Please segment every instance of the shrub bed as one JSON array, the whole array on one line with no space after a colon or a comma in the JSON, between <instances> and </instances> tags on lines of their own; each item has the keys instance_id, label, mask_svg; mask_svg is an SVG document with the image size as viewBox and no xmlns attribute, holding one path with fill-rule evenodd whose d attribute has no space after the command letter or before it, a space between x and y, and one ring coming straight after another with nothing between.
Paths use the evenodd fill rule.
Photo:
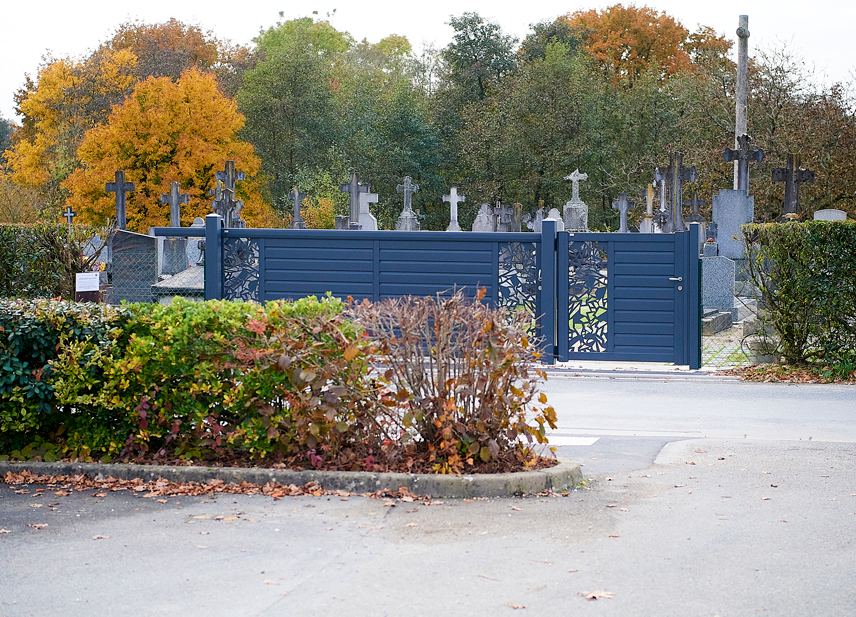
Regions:
<instances>
[{"instance_id":1,"label":"shrub bed","mask_svg":"<svg viewBox=\"0 0 856 617\"><path fill-rule=\"evenodd\" d=\"M3 343L0 370L0 453L3 457L164 463L261 464L300 468L457 473L466 470L498 471L543 464L527 443L546 442L544 425L555 426L555 414L544 399L536 403L536 383L545 376L528 366L537 355L526 338L524 321L455 294L451 299L351 305L330 297L260 304L227 301L189 302L179 299L169 306L146 304L112 307L49 301L0 304ZM402 338L391 334L402 330L414 333ZM423 321L419 330L410 314Z\"/></svg>"},{"instance_id":2,"label":"shrub bed","mask_svg":"<svg viewBox=\"0 0 856 617\"><path fill-rule=\"evenodd\" d=\"M743 231L749 254L748 269L753 282L760 292L766 308L766 321L775 331L783 358L787 364L796 365L810 363L825 366L831 365L842 374L849 374L856 366L856 221L827 222L813 221L802 223L744 225Z\"/></svg>"}]
</instances>

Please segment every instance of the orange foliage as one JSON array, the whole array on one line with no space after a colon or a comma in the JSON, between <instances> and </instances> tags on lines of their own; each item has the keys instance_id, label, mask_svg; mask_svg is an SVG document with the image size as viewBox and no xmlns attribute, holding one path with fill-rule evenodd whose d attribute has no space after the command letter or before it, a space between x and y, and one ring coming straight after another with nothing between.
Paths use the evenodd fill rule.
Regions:
<instances>
[{"instance_id":1,"label":"orange foliage","mask_svg":"<svg viewBox=\"0 0 856 617\"><path fill-rule=\"evenodd\" d=\"M250 144L238 140L236 136L244 123L244 117L238 112L234 101L223 96L213 75L193 70L186 71L176 83L166 77L148 79L137 84L133 92L123 104L114 108L106 123L88 130L77 154L84 166L76 170L62 185L73 194L66 202L80 214L79 222L102 224L109 218L115 218L115 196L105 191L105 183L113 181L115 170L124 169L128 180L136 183L136 190L128 195L128 229L144 232L151 226L169 225L169 206L160 203L160 194L169 192L169 182L180 181L182 191L189 193L189 204L182 207L182 225L189 225L195 217L202 217L211 212L208 190L214 187L214 172L223 168L226 160L235 159L237 169L246 172L248 181L238 183L238 197L244 200L242 216L250 226L270 224L275 220L268 205L261 199L258 172L261 165Z\"/></svg>"},{"instance_id":2,"label":"orange foliage","mask_svg":"<svg viewBox=\"0 0 856 617\"><path fill-rule=\"evenodd\" d=\"M614 69L617 81L626 78L632 84L637 76L655 62L659 65L661 72L666 76L688 69L691 64L691 58L683 46L689 32L680 22L668 15L647 7L625 6L617 4L600 11L594 10L578 11L567 16L569 24L573 27L585 29L587 35L584 47L594 57Z\"/></svg>"}]
</instances>

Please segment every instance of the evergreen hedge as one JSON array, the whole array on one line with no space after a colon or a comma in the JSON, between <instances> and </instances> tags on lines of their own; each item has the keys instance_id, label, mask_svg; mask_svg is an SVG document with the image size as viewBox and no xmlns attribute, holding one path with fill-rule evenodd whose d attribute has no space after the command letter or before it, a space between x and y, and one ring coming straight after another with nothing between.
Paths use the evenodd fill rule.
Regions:
<instances>
[{"instance_id":1,"label":"evergreen hedge","mask_svg":"<svg viewBox=\"0 0 856 617\"><path fill-rule=\"evenodd\" d=\"M856 360L856 220L834 222L820 221L779 224L749 224L742 228L749 254L748 269L753 282L759 290L766 308L766 319L778 335L782 357L788 363L853 364Z\"/></svg>"}]
</instances>

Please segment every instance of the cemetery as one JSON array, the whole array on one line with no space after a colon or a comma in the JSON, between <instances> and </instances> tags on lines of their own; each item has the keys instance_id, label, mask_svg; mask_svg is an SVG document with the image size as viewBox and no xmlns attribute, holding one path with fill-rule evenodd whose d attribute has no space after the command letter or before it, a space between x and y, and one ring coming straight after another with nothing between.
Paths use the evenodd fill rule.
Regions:
<instances>
[{"instance_id":1,"label":"cemetery","mask_svg":"<svg viewBox=\"0 0 856 617\"><path fill-rule=\"evenodd\" d=\"M157 184L129 157L125 169L106 168L108 158L93 159L67 177L64 223L0 227L3 239L2 334L4 357L0 449L13 449L63 428L66 451L81 459L186 460L227 453L241 460L342 469L458 473L468 468L495 472L551 465L531 449L555 423L555 411L535 395L545 367L577 361L652 362L708 370L766 363L824 366L829 375L848 378L856 362L855 223L842 208L812 207L812 222L799 191L827 181L795 152L773 158L748 135L747 18L741 15L736 71L734 132L720 145L721 159L712 165L697 147L642 153L633 165L645 170L631 182L606 187L604 169L593 161L557 165L549 190L493 190L475 172L432 174L417 166L382 171L375 163L283 174L277 198L265 202L260 184L265 164L244 141L218 151L192 171L165 167ZM765 185L783 191L776 215L760 214L749 182L753 166L770 164ZM79 148L88 157L107 141L96 130ZM188 72L181 80L211 88L214 77ZM733 184L711 182L711 169L733 171ZM433 370L421 372L426 352Z\"/></svg>"}]
</instances>

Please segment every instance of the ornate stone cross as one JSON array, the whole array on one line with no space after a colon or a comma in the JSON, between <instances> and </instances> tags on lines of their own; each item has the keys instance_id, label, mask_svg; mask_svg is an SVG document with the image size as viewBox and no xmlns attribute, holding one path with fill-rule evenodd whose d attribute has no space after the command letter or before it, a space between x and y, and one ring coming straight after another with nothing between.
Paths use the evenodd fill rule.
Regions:
<instances>
[{"instance_id":1,"label":"ornate stone cross","mask_svg":"<svg viewBox=\"0 0 856 617\"><path fill-rule=\"evenodd\" d=\"M670 162L668 167L658 167L655 171L655 180L665 184L661 184L661 196L665 197L664 193L667 183L669 196L668 203L669 218L662 228L663 233L678 232L687 230L682 217L683 197L683 182L695 182L697 175L696 167L683 167L683 153L673 151L670 155Z\"/></svg>"},{"instance_id":2,"label":"ornate stone cross","mask_svg":"<svg viewBox=\"0 0 856 617\"><path fill-rule=\"evenodd\" d=\"M417 216L413 211L411 198L412 194L419 191L419 185L412 183L411 177L408 176L404 178L404 183L396 187L397 193L403 193L404 197L404 208L396 224L396 230L405 231L420 231L420 225Z\"/></svg>"},{"instance_id":3,"label":"ornate stone cross","mask_svg":"<svg viewBox=\"0 0 856 617\"><path fill-rule=\"evenodd\" d=\"M76 217L77 213L73 211L70 205L68 205L65 212L63 215L67 220L69 227L71 227L73 218Z\"/></svg>"},{"instance_id":4,"label":"ornate stone cross","mask_svg":"<svg viewBox=\"0 0 856 617\"><path fill-rule=\"evenodd\" d=\"M465 202L466 198L463 194L459 195L456 187L451 187L449 195L443 195L443 201L450 203L450 223L446 231L462 231L462 230L458 222L458 203L461 203Z\"/></svg>"},{"instance_id":5,"label":"ornate stone cross","mask_svg":"<svg viewBox=\"0 0 856 617\"><path fill-rule=\"evenodd\" d=\"M702 223L706 220L698 214L699 207L706 204L706 200L699 200L695 191L691 200L684 201L684 206L688 206L692 208L692 215L686 217L684 221L691 222Z\"/></svg>"},{"instance_id":6,"label":"ornate stone cross","mask_svg":"<svg viewBox=\"0 0 856 617\"><path fill-rule=\"evenodd\" d=\"M170 182L170 192L167 194L162 194L160 200L161 204L170 204L170 227L181 227L180 212L180 204L189 204L189 193L180 194L180 183L176 181Z\"/></svg>"},{"instance_id":7,"label":"ornate stone cross","mask_svg":"<svg viewBox=\"0 0 856 617\"><path fill-rule=\"evenodd\" d=\"M291 229L307 229L305 222L302 218L300 209L301 207L302 200L306 198L306 194L299 191L299 189L296 185L288 195L292 198L293 204L293 220L291 224Z\"/></svg>"},{"instance_id":8,"label":"ornate stone cross","mask_svg":"<svg viewBox=\"0 0 856 617\"><path fill-rule=\"evenodd\" d=\"M636 206L628 200L626 193L622 193L619 198L612 203L612 208L618 210L620 214L620 228L618 231L621 233L626 233L630 231L627 225L627 214L629 210Z\"/></svg>"},{"instance_id":9,"label":"ornate stone cross","mask_svg":"<svg viewBox=\"0 0 856 617\"><path fill-rule=\"evenodd\" d=\"M574 203L580 202L579 193L579 182L587 180L588 178L587 174L579 172L577 168L574 172L569 175L564 177L565 180L570 180L572 183L572 197L571 202Z\"/></svg>"},{"instance_id":10,"label":"ornate stone cross","mask_svg":"<svg viewBox=\"0 0 856 617\"><path fill-rule=\"evenodd\" d=\"M397 185L396 190L399 193L403 193L404 197L404 211L412 211L412 203L411 198L412 194L419 191L419 184L413 184L410 176L404 177L404 183L400 185Z\"/></svg>"},{"instance_id":11,"label":"ornate stone cross","mask_svg":"<svg viewBox=\"0 0 856 617\"><path fill-rule=\"evenodd\" d=\"M127 228L126 199L126 192L132 192L136 190L135 182L126 182L124 169L115 171L115 182L106 183L106 192L116 192L116 198L117 228L123 230Z\"/></svg>"},{"instance_id":12,"label":"ornate stone cross","mask_svg":"<svg viewBox=\"0 0 856 617\"><path fill-rule=\"evenodd\" d=\"M726 148L723 154L724 160L728 162L737 161L737 186L738 190L745 190L748 194L749 174L749 162L760 162L764 160L765 152L761 149L751 150L750 143L752 138L746 134L742 134L738 139L738 149Z\"/></svg>"},{"instance_id":13,"label":"ornate stone cross","mask_svg":"<svg viewBox=\"0 0 856 617\"><path fill-rule=\"evenodd\" d=\"M358 174L355 171L351 176L350 182L341 184L339 190L350 194L349 226L353 228L359 224L359 213L360 209L359 204L359 193L368 193L370 190L370 185L360 183Z\"/></svg>"},{"instance_id":14,"label":"ornate stone cross","mask_svg":"<svg viewBox=\"0 0 856 617\"><path fill-rule=\"evenodd\" d=\"M772 171L772 182L785 182L785 193L783 215L791 214L795 215L799 214L799 188L802 183L815 183L815 172L800 168L800 155L789 153L787 156L787 167L783 168L774 168Z\"/></svg>"},{"instance_id":15,"label":"ornate stone cross","mask_svg":"<svg viewBox=\"0 0 856 617\"><path fill-rule=\"evenodd\" d=\"M215 174L215 179L223 181L223 189L230 191L233 199L236 194L236 181L246 181L246 173L242 171L236 171L235 162L234 160L227 160L225 163L225 167L224 171L217 171Z\"/></svg>"}]
</instances>

